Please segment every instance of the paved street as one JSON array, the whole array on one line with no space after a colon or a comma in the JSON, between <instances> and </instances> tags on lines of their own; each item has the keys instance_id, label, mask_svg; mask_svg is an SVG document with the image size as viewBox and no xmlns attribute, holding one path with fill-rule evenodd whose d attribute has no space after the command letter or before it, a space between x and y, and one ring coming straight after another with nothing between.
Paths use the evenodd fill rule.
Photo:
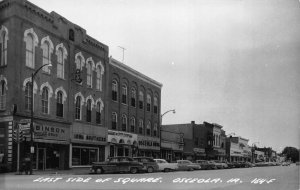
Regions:
<instances>
[{"instance_id":1,"label":"paved street","mask_svg":"<svg viewBox=\"0 0 300 190\"><path fill-rule=\"evenodd\" d=\"M4 174L0 175L0 189L2 190L15 189L13 190L22 189L75 189L81 190L84 189L165 189L229 189L252 189L293 190L299 189L299 166L294 165L290 166L257 167L253 168L244 168L220 170L204 170L188 172L155 173L151 174L144 173L132 175L133 174L101 174L93 175L89 174L83 170L81 172L74 174L44 174L26 175ZM254 179L263 179L266 181L260 181L261 185Z\"/></svg>"}]
</instances>

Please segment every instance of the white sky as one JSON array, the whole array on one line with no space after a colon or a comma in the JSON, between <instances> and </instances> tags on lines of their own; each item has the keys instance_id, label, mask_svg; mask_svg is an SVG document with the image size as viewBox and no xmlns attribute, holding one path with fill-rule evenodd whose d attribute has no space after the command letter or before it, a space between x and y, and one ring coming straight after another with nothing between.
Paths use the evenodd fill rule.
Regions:
<instances>
[{"instance_id":1,"label":"white sky","mask_svg":"<svg viewBox=\"0 0 300 190\"><path fill-rule=\"evenodd\" d=\"M163 84L162 93L162 113L170 109L176 109L176 114L169 113L163 117L163 124L187 123L194 121L199 124L204 121L221 124L228 134L233 132L240 136L250 139L249 145L254 142L259 142L258 146L265 146L280 151L286 146L300 147L299 135L300 129L300 37L299 33L300 25L300 5L299 0L130 0L30 0L35 4L49 12L54 11L76 24L86 29L88 34L99 41L109 46L111 55L122 62L122 51L118 46L126 47L124 63Z\"/></svg>"}]
</instances>

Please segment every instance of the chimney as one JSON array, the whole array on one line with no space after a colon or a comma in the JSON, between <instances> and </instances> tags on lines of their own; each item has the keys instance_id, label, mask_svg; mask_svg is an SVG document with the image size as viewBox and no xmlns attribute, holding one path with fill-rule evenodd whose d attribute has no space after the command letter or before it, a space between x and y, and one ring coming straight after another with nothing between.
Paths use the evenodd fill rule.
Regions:
<instances>
[{"instance_id":1,"label":"chimney","mask_svg":"<svg viewBox=\"0 0 300 190\"><path fill-rule=\"evenodd\" d=\"M195 121L191 121L191 124L194 125L195 123Z\"/></svg>"}]
</instances>

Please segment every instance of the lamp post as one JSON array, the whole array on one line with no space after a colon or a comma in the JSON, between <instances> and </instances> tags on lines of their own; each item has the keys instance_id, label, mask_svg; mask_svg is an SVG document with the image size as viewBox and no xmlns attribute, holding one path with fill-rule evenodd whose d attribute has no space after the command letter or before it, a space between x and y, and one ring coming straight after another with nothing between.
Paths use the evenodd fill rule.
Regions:
<instances>
[{"instance_id":1,"label":"lamp post","mask_svg":"<svg viewBox=\"0 0 300 190\"><path fill-rule=\"evenodd\" d=\"M33 119L34 119L33 117L34 111L33 113L34 95L34 79L37 74L43 67L48 66L52 66L52 64L50 63L46 64L45 64L40 67L33 73L32 72L31 79L31 113L30 130L30 161L30 175L34 174L33 173L32 169L33 161L34 146L33 145L33 132L34 134Z\"/></svg>"},{"instance_id":2,"label":"lamp post","mask_svg":"<svg viewBox=\"0 0 300 190\"><path fill-rule=\"evenodd\" d=\"M162 117L168 113L171 112L173 112L173 114L177 113L175 111L175 109L171 109L173 110L169 110L165 112L162 114L161 113L160 120L160 145L161 157L162 159L162 149L161 151L162 145L161 147L162 138L161 133L162 135Z\"/></svg>"},{"instance_id":3,"label":"lamp post","mask_svg":"<svg viewBox=\"0 0 300 190\"><path fill-rule=\"evenodd\" d=\"M256 142L252 143L252 163L255 163L254 156L255 148L254 147L256 143L259 144L259 142Z\"/></svg>"}]
</instances>

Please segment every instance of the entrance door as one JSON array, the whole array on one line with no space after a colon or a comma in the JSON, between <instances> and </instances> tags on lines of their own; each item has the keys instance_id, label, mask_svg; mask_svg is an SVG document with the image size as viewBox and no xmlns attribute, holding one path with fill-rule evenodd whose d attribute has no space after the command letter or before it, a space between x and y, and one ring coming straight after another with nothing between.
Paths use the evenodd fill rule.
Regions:
<instances>
[{"instance_id":1,"label":"entrance door","mask_svg":"<svg viewBox=\"0 0 300 190\"><path fill-rule=\"evenodd\" d=\"M45 170L46 168L46 148L38 148L37 151L37 169L40 170Z\"/></svg>"}]
</instances>

